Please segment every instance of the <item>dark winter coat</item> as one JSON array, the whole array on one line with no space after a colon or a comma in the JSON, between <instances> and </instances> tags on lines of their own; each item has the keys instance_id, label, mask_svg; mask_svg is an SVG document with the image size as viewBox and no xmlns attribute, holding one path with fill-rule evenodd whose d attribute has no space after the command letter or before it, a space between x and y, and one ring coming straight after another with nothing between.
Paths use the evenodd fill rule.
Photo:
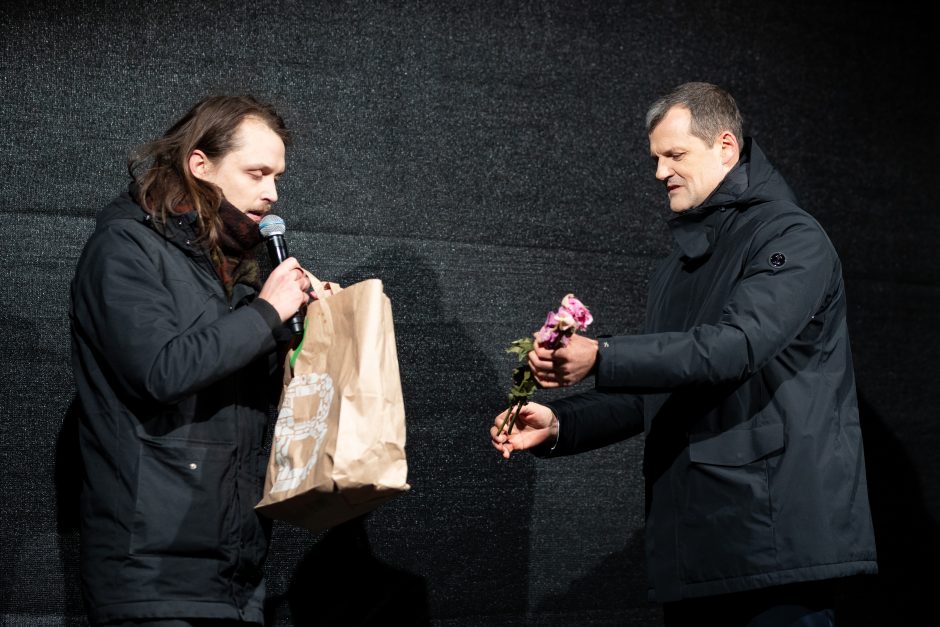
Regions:
<instances>
[{"instance_id":1,"label":"dark winter coat","mask_svg":"<svg viewBox=\"0 0 940 627\"><path fill-rule=\"evenodd\" d=\"M264 589L262 571L270 528L252 511L261 496L265 460L262 446L269 406L277 400L276 331L281 326L276 311L248 286L237 283L231 303L206 253L196 243L192 214L182 215L160 229L126 192L99 213L96 228L82 252L71 288L73 371L82 409L80 440L84 471L81 499L81 567L83 590L91 621L177 616L226 618L263 622Z\"/></svg>"},{"instance_id":2,"label":"dark winter coat","mask_svg":"<svg viewBox=\"0 0 940 627\"><path fill-rule=\"evenodd\" d=\"M677 247L651 278L644 334L600 339L594 392L550 402L562 425L554 455L569 454L602 446L645 431L644 473L647 487L646 543L650 598L662 602L877 571L840 259L819 223L798 207L788 185L749 139L743 157L705 204L674 216L669 222Z\"/></svg>"}]
</instances>

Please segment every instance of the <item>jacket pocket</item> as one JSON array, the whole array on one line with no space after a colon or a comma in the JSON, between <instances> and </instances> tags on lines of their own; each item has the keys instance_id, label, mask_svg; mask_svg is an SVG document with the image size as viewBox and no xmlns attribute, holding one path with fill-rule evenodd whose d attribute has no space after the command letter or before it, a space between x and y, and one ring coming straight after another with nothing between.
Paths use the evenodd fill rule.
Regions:
<instances>
[{"instance_id":1,"label":"jacket pocket","mask_svg":"<svg viewBox=\"0 0 940 627\"><path fill-rule=\"evenodd\" d=\"M136 498L130 550L134 553L196 556L221 559L231 552L235 526L233 506L235 479L235 450L233 446L207 446L203 447L171 445L160 441L142 440L138 468Z\"/></svg>"},{"instance_id":2,"label":"jacket pocket","mask_svg":"<svg viewBox=\"0 0 940 627\"><path fill-rule=\"evenodd\" d=\"M774 543L773 497L770 481L772 461L784 448L783 424L772 424L750 429L733 429L716 435L694 434L689 443L689 467L679 493L678 544L681 577L686 582L699 582L752 575L772 567L776 558Z\"/></svg>"},{"instance_id":3,"label":"jacket pocket","mask_svg":"<svg viewBox=\"0 0 940 627\"><path fill-rule=\"evenodd\" d=\"M739 466L750 463L778 452L784 448L784 433L782 424L770 424L751 429L733 429L717 435L711 434L692 434L689 445L690 461L696 463L729 466Z\"/></svg>"}]
</instances>

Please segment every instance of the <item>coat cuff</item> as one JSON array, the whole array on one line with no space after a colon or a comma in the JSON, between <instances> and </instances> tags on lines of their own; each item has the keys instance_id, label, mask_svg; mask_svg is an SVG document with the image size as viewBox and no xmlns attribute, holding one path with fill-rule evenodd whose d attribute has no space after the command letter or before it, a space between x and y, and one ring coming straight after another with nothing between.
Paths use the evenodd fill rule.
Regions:
<instances>
[{"instance_id":1,"label":"coat cuff","mask_svg":"<svg viewBox=\"0 0 940 627\"><path fill-rule=\"evenodd\" d=\"M277 310L267 301L261 298L256 298L249 306L256 310L262 317L271 329L273 331L277 329L282 324Z\"/></svg>"}]
</instances>

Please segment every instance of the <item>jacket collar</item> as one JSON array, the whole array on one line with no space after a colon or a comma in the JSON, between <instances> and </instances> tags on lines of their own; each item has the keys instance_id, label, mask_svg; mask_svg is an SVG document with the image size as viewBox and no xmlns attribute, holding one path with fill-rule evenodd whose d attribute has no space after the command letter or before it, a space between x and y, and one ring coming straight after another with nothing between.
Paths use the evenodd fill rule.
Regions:
<instances>
[{"instance_id":1,"label":"jacket collar","mask_svg":"<svg viewBox=\"0 0 940 627\"><path fill-rule=\"evenodd\" d=\"M146 226L175 246L212 274L217 275L216 269L204 247L200 243L197 226L198 219L195 211L169 216L166 222L162 223L145 210L138 200L138 185L132 181L126 190L112 203L99 212L97 219L97 228L102 228L113 220L132 220Z\"/></svg>"},{"instance_id":2,"label":"jacket collar","mask_svg":"<svg viewBox=\"0 0 940 627\"><path fill-rule=\"evenodd\" d=\"M195 210L183 213L170 215L164 223L154 218L143 206L139 199L139 187L136 181L131 181L126 191L119 196L118 200L108 214L99 216L99 222L105 222L118 218L129 218L147 225L170 242L192 255L197 255L205 252L196 244L198 240L197 217Z\"/></svg>"},{"instance_id":3,"label":"jacket collar","mask_svg":"<svg viewBox=\"0 0 940 627\"><path fill-rule=\"evenodd\" d=\"M710 253L723 224L727 221L727 208L733 205L748 188L750 168L749 149L750 143L746 141L746 149L742 152L740 160L705 201L698 206L682 212L670 218L667 223L683 257L690 261L702 259Z\"/></svg>"}]
</instances>

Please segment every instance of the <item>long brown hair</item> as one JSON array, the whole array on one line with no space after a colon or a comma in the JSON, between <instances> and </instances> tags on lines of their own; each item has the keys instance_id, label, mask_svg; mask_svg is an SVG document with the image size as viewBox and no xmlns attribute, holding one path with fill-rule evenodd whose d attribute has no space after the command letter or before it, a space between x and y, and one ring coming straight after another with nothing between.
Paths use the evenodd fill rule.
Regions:
<instances>
[{"instance_id":1,"label":"long brown hair","mask_svg":"<svg viewBox=\"0 0 940 627\"><path fill-rule=\"evenodd\" d=\"M221 221L218 214L223 193L217 186L194 177L189 170L188 159L193 150L200 149L212 161L222 158L235 148L235 136L241 122L249 117L258 119L276 133L287 146L290 142L290 137L282 118L270 104L261 102L250 95L227 96L216 95L203 98L196 104L160 138L146 144L135 151L128 159L128 172L138 185L139 201L148 213L163 225L179 204L191 205L198 217L198 230L211 250L217 246Z\"/></svg>"}]
</instances>

